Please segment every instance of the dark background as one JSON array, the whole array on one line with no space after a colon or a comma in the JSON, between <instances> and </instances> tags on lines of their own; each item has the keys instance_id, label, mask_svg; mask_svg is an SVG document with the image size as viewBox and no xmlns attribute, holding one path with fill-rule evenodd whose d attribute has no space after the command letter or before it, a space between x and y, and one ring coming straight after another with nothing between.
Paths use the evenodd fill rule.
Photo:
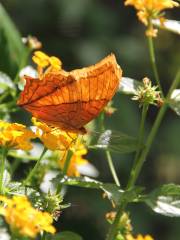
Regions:
<instances>
[{"instance_id":1,"label":"dark background","mask_svg":"<svg viewBox=\"0 0 180 240\"><path fill-rule=\"evenodd\" d=\"M43 44L42 50L50 55L58 56L62 60L64 68L68 70L85 66L95 63L109 53L114 52L125 76L141 80L143 77L147 76L153 79L149 58L146 39L144 33L145 27L136 19L136 14L133 8L123 6L123 1L117 0L74 0L70 1L66 0L32 0L28 1L20 0L1 0L4 6L23 36L32 35L37 37ZM148 192L163 183L169 183L171 182L180 183L180 150L179 146L180 126L179 118L169 109L163 121L139 179L138 184L146 187ZM106 212L111 210L111 206L108 202L102 198L102 194L97 191L77 188L70 188L65 200L71 202L72 206L63 212L57 225L60 230L69 230L74 231L83 236L85 240L103 240L109 226L104 218ZM128 207L130 212L134 229L134 233L152 234L156 240L180 240L180 220L177 218L170 218L158 215L152 212L147 206L141 204L135 205ZM158 37L155 41L157 56L157 60L162 86L166 93L176 73L180 60L180 51L179 36L165 31L159 31ZM121 131L131 135L137 136L140 114L140 110L136 102L131 101L129 97L117 94L115 98L115 106L118 110L112 117L106 119L106 127L112 129ZM95 152L89 152L88 159L99 169L100 173L99 179L106 182L113 182L105 160L105 155L99 151ZM126 184L133 157L132 155L122 155L114 154L113 159L123 186ZM147 133L154 120L157 112L156 108L152 107L149 113L146 128ZM167 11L167 18L178 20L179 9Z\"/></svg>"}]
</instances>

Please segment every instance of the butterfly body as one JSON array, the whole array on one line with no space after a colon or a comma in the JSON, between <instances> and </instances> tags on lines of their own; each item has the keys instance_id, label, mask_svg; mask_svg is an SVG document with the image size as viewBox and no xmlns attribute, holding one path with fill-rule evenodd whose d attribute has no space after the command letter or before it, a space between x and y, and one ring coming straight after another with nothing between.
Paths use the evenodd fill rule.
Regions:
<instances>
[{"instance_id":1,"label":"butterfly body","mask_svg":"<svg viewBox=\"0 0 180 240\"><path fill-rule=\"evenodd\" d=\"M63 70L56 72L47 73L41 80L28 77L25 77L26 81L26 85L24 90L21 95L17 105L21 106L31 113L36 118L50 125L52 125L66 131L85 133L86 132L84 125L91 121L93 119L101 112L104 107L111 99L114 95L118 87L122 72L116 61L115 56L111 54L98 63L92 66L67 72Z\"/></svg>"}]
</instances>

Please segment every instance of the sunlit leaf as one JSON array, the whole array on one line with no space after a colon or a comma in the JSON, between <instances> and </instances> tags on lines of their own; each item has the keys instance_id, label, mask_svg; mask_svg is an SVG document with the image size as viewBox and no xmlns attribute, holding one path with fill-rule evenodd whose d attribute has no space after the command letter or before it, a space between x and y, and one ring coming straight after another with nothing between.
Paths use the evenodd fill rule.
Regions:
<instances>
[{"instance_id":1,"label":"sunlit leaf","mask_svg":"<svg viewBox=\"0 0 180 240\"><path fill-rule=\"evenodd\" d=\"M154 26L167 30L173 32L177 34L180 34L180 21L172 20L170 20L166 19L163 23L162 25L159 19L155 19L157 20L153 20L153 22Z\"/></svg>"},{"instance_id":2,"label":"sunlit leaf","mask_svg":"<svg viewBox=\"0 0 180 240\"><path fill-rule=\"evenodd\" d=\"M76 178L72 177L68 177L66 176L62 178L59 174L57 177L52 180L55 181L57 183L61 182L61 184L63 184L73 186L77 186L81 187L90 188L100 189L100 187L101 187L103 183L100 182L91 178L87 177L80 177Z\"/></svg>"},{"instance_id":3,"label":"sunlit leaf","mask_svg":"<svg viewBox=\"0 0 180 240\"><path fill-rule=\"evenodd\" d=\"M153 210L155 212L166 216L175 217L180 217L180 185L171 184L167 184L160 187L148 195L145 201Z\"/></svg>"},{"instance_id":4,"label":"sunlit leaf","mask_svg":"<svg viewBox=\"0 0 180 240\"><path fill-rule=\"evenodd\" d=\"M0 224L1 228L0 226L0 239L3 240L10 240L11 238L9 234L6 226L4 221L1 221ZM26 240L28 239L23 239Z\"/></svg>"},{"instance_id":5,"label":"sunlit leaf","mask_svg":"<svg viewBox=\"0 0 180 240\"><path fill-rule=\"evenodd\" d=\"M50 236L50 237L46 239L50 240L83 240L83 238L79 235L73 232L69 231L63 231L59 233L54 235L55 236Z\"/></svg>"},{"instance_id":6,"label":"sunlit leaf","mask_svg":"<svg viewBox=\"0 0 180 240\"><path fill-rule=\"evenodd\" d=\"M126 94L136 94L137 90L142 84L140 81L135 80L131 78L126 77L122 77L122 79L120 83L119 90L119 92Z\"/></svg>"},{"instance_id":7,"label":"sunlit leaf","mask_svg":"<svg viewBox=\"0 0 180 240\"><path fill-rule=\"evenodd\" d=\"M25 48L22 42L21 37L19 33L14 24L8 15L1 3L0 5L0 50L1 54L0 63L0 70L7 73L12 77L14 77L20 64L21 58L23 56Z\"/></svg>"},{"instance_id":8,"label":"sunlit leaf","mask_svg":"<svg viewBox=\"0 0 180 240\"><path fill-rule=\"evenodd\" d=\"M170 106L177 114L178 115L180 116L180 89L175 89L172 93L171 95L170 102L169 101Z\"/></svg>"},{"instance_id":9,"label":"sunlit leaf","mask_svg":"<svg viewBox=\"0 0 180 240\"><path fill-rule=\"evenodd\" d=\"M130 190L126 191L123 190L116 185L112 183L103 183L99 181L97 181L88 177L77 177L79 178L71 177L66 177L68 176L63 177L59 175L55 178L52 180L57 184L62 184L72 186L82 187L86 188L97 189L102 190L110 201L112 201L117 205L119 205L121 201L131 202L136 201L138 201L140 192L142 192L142 188L138 187L136 187Z\"/></svg>"},{"instance_id":10,"label":"sunlit leaf","mask_svg":"<svg viewBox=\"0 0 180 240\"><path fill-rule=\"evenodd\" d=\"M39 197L39 193L34 190L33 188L29 187L23 186L21 182L10 182L6 187L6 192L11 195L25 195L29 197L30 196L33 194L34 195L38 194Z\"/></svg>"},{"instance_id":11,"label":"sunlit leaf","mask_svg":"<svg viewBox=\"0 0 180 240\"><path fill-rule=\"evenodd\" d=\"M8 185L11 179L11 176L9 172L5 169L4 173L3 174L3 185L4 187Z\"/></svg>"},{"instance_id":12,"label":"sunlit leaf","mask_svg":"<svg viewBox=\"0 0 180 240\"><path fill-rule=\"evenodd\" d=\"M107 130L101 134L100 135L97 141L98 142L93 145L89 147L91 148L108 149L108 150L116 152L123 154L132 152L136 151L137 145L137 139L121 132L109 130Z\"/></svg>"}]
</instances>

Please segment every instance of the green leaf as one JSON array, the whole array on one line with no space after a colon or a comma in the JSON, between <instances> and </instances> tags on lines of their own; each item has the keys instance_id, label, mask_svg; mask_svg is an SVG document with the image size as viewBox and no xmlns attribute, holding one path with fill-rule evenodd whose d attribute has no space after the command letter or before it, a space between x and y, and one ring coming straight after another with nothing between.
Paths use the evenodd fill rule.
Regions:
<instances>
[{"instance_id":1,"label":"green leaf","mask_svg":"<svg viewBox=\"0 0 180 240\"><path fill-rule=\"evenodd\" d=\"M105 192L109 199L113 201L116 205L119 205L121 201L122 202L127 202L125 203L132 202L138 202L138 201L141 197L140 193L142 192L144 188L140 187L134 187L131 189L125 191L121 189L117 186L114 184L103 184L101 187L101 189Z\"/></svg>"},{"instance_id":2,"label":"green leaf","mask_svg":"<svg viewBox=\"0 0 180 240\"><path fill-rule=\"evenodd\" d=\"M154 26L158 27L165 30L175 33L180 35L180 21L173 20L169 20L167 18L163 23L162 25L159 19L157 19L152 21Z\"/></svg>"},{"instance_id":3,"label":"green leaf","mask_svg":"<svg viewBox=\"0 0 180 240\"><path fill-rule=\"evenodd\" d=\"M54 183L58 184L60 183L61 184L73 186L88 188L97 189L101 190L105 193L109 200L114 202L117 205L119 205L121 201L131 202L138 201L138 200L140 196L140 192L142 192L142 188L138 187L136 187L130 190L126 191L125 191L121 189L116 185L112 183L103 183L99 181L97 181L88 177L80 177L76 178L74 177L70 177L64 176L62 179L62 176L58 175L53 180Z\"/></svg>"},{"instance_id":4,"label":"green leaf","mask_svg":"<svg viewBox=\"0 0 180 240\"><path fill-rule=\"evenodd\" d=\"M87 177L76 177L78 178L72 177L68 177L66 176L62 177L62 175L59 175L55 177L52 181L57 184L58 183L59 185L59 182L62 184L73 186L83 187L88 188L100 189L100 187L101 187L103 183L95 180L91 178Z\"/></svg>"},{"instance_id":5,"label":"green leaf","mask_svg":"<svg viewBox=\"0 0 180 240\"><path fill-rule=\"evenodd\" d=\"M21 37L19 33L14 24L8 15L1 3L0 6L0 50L1 54L0 63L0 70L7 73L13 78L14 78L16 74L21 61L21 59L24 53L25 48L22 42Z\"/></svg>"},{"instance_id":6,"label":"green leaf","mask_svg":"<svg viewBox=\"0 0 180 240\"><path fill-rule=\"evenodd\" d=\"M137 139L121 132L109 130L106 130L106 131L102 133L97 141L97 144L95 144L89 147L90 148L102 149L106 149L110 151L115 152L122 154L129 153L136 151L137 147Z\"/></svg>"},{"instance_id":7,"label":"green leaf","mask_svg":"<svg viewBox=\"0 0 180 240\"><path fill-rule=\"evenodd\" d=\"M57 234L52 237L52 236L47 239L49 240L83 240L83 238L79 235L73 232L69 231L64 231L62 232Z\"/></svg>"},{"instance_id":8,"label":"green leaf","mask_svg":"<svg viewBox=\"0 0 180 240\"><path fill-rule=\"evenodd\" d=\"M10 173L5 169L4 173L3 174L3 186L5 187L10 183L11 177Z\"/></svg>"},{"instance_id":9,"label":"green leaf","mask_svg":"<svg viewBox=\"0 0 180 240\"><path fill-rule=\"evenodd\" d=\"M9 88L11 89L15 89L15 86L13 82L9 76L7 74L0 71L0 94L1 94L6 90Z\"/></svg>"},{"instance_id":10,"label":"green leaf","mask_svg":"<svg viewBox=\"0 0 180 240\"><path fill-rule=\"evenodd\" d=\"M180 185L171 184L167 184L160 187L149 194L145 199L146 204L151 207L154 212L167 216L174 217L180 217Z\"/></svg>"},{"instance_id":11,"label":"green leaf","mask_svg":"<svg viewBox=\"0 0 180 240\"><path fill-rule=\"evenodd\" d=\"M180 89L175 89L172 93L170 99L169 104L172 109L176 112L179 117L180 115Z\"/></svg>"},{"instance_id":12,"label":"green leaf","mask_svg":"<svg viewBox=\"0 0 180 240\"><path fill-rule=\"evenodd\" d=\"M33 195L38 195L39 197L39 193L37 191L30 187L27 187L23 186L21 182L9 182L9 183L6 187L6 192L11 195L27 195L29 198L31 195L35 196Z\"/></svg>"},{"instance_id":13,"label":"green leaf","mask_svg":"<svg viewBox=\"0 0 180 240\"><path fill-rule=\"evenodd\" d=\"M108 184L102 184L102 186L100 187L104 192L108 198L108 199L112 201L117 205L119 205L121 200L122 200L124 191L120 189L117 185L113 184L110 184L106 183Z\"/></svg>"},{"instance_id":14,"label":"green leaf","mask_svg":"<svg viewBox=\"0 0 180 240\"><path fill-rule=\"evenodd\" d=\"M120 83L119 90L120 93L128 94L132 94L132 95L136 94L137 90L141 85L142 87L142 83L139 81L135 80L131 78L126 77L122 77L122 79Z\"/></svg>"}]
</instances>

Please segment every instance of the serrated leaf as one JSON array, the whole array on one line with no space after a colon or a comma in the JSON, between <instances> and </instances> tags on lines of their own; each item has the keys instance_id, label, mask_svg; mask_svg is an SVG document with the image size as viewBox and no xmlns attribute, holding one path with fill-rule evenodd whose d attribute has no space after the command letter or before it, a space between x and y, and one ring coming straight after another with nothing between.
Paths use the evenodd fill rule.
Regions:
<instances>
[{"instance_id":1,"label":"serrated leaf","mask_svg":"<svg viewBox=\"0 0 180 240\"><path fill-rule=\"evenodd\" d=\"M11 182L5 187L7 188L6 191L8 194L15 195L25 195L30 196L30 195L38 193L39 195L39 193L32 188L31 187L27 187L23 186L21 182Z\"/></svg>"},{"instance_id":2,"label":"serrated leaf","mask_svg":"<svg viewBox=\"0 0 180 240\"><path fill-rule=\"evenodd\" d=\"M52 237L52 236L47 239L49 240L83 240L83 238L79 235L73 232L69 231L62 231L62 232L57 234Z\"/></svg>"},{"instance_id":3,"label":"serrated leaf","mask_svg":"<svg viewBox=\"0 0 180 240\"><path fill-rule=\"evenodd\" d=\"M136 151L137 147L137 139L121 132L109 130L104 131L99 137L97 141L97 143L89 147L93 148L106 149L113 152L117 152L121 154L130 153Z\"/></svg>"},{"instance_id":4,"label":"serrated leaf","mask_svg":"<svg viewBox=\"0 0 180 240\"><path fill-rule=\"evenodd\" d=\"M172 93L170 99L169 104L172 109L176 112L179 117L180 115L180 89L175 89Z\"/></svg>"},{"instance_id":5,"label":"serrated leaf","mask_svg":"<svg viewBox=\"0 0 180 240\"><path fill-rule=\"evenodd\" d=\"M154 26L159 27L159 28L167 30L175 33L180 35L180 21L165 19L167 20L163 21L163 24L161 23L159 19L154 20L152 21Z\"/></svg>"},{"instance_id":6,"label":"serrated leaf","mask_svg":"<svg viewBox=\"0 0 180 240\"><path fill-rule=\"evenodd\" d=\"M0 63L0 69L4 72L8 73L13 79L15 75L20 64L21 58L23 56L25 48L22 42L21 37L19 33L14 24L8 15L2 4L0 4L0 50L1 54Z\"/></svg>"},{"instance_id":7,"label":"serrated leaf","mask_svg":"<svg viewBox=\"0 0 180 240\"><path fill-rule=\"evenodd\" d=\"M132 94L132 95L136 94L137 90L141 85L142 87L142 83L141 82L131 78L126 77L122 77L122 79L119 86L119 92L126 94Z\"/></svg>"},{"instance_id":8,"label":"serrated leaf","mask_svg":"<svg viewBox=\"0 0 180 240\"><path fill-rule=\"evenodd\" d=\"M146 204L152 208L154 212L167 216L172 217L180 217L180 185L171 184L167 184L160 187L149 194L145 200Z\"/></svg>"}]
</instances>

